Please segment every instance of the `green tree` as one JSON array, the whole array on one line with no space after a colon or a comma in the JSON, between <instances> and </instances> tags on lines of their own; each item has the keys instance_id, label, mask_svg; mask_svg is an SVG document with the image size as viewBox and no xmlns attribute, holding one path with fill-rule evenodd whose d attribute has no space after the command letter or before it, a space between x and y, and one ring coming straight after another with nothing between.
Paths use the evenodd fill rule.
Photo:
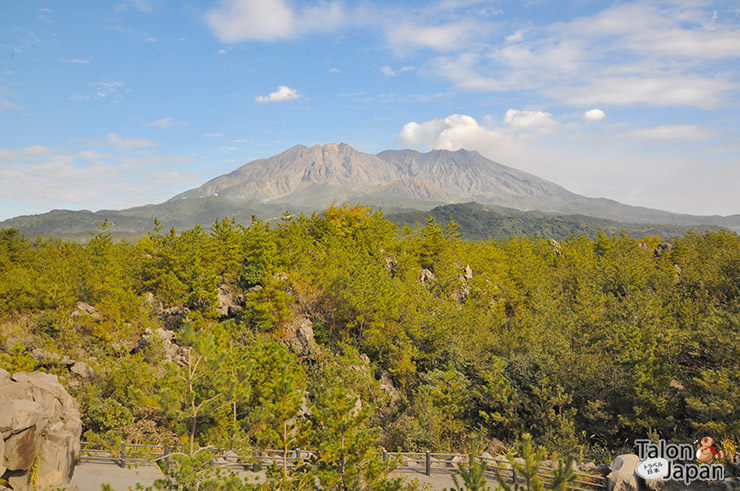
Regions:
<instances>
[{"instance_id":1,"label":"green tree","mask_svg":"<svg viewBox=\"0 0 740 491\"><path fill-rule=\"evenodd\" d=\"M230 403L219 389L217 381L224 371L224 354L218 352L213 334L204 330L195 330L191 324L186 324L179 333L178 340L180 345L187 347L185 355L177 362L170 362L165 365L165 370L156 399L163 411L184 427L183 435L187 443L186 447L187 455L193 457L198 449L196 447L199 424L206 418L211 416L220 408Z\"/></svg>"},{"instance_id":2,"label":"green tree","mask_svg":"<svg viewBox=\"0 0 740 491\"><path fill-rule=\"evenodd\" d=\"M317 389L315 404L312 408L311 423L309 431L311 446L315 449L312 463L315 467L317 478L323 488L347 491L352 490L381 490L400 489L402 485L399 479L393 480L387 477L396 465L392 462L383 462L381 453L377 446L377 431L368 425L372 409L369 403L362 402L346 388L342 381L333 381L332 384Z\"/></svg>"}]
</instances>

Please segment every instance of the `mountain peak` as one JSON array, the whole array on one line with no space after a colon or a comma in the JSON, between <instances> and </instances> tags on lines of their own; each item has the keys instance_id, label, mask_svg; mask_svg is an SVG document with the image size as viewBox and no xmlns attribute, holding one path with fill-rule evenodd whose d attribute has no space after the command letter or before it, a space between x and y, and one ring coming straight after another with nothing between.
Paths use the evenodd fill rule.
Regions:
<instances>
[{"instance_id":1,"label":"mountain peak","mask_svg":"<svg viewBox=\"0 0 740 491\"><path fill-rule=\"evenodd\" d=\"M219 196L235 201L279 202L289 204L296 198L301 204L322 207L334 201L349 199L382 205L390 200L400 206L429 208L439 204L475 200L512 206L531 207L538 196L556 197L567 202L571 197L569 193L557 185L531 175L486 159L477 152L462 149L454 151L440 149L425 153L412 150L390 150L374 155L358 151L346 143L329 143L310 146L297 145L275 156L246 163L231 173L220 176L199 187L173 198Z\"/></svg>"}]
</instances>

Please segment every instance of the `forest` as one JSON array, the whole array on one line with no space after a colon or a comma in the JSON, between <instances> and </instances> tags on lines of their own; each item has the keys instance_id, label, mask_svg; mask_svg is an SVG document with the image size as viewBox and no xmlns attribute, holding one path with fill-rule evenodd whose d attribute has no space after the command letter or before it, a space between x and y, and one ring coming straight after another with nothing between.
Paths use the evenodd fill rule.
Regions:
<instances>
[{"instance_id":1,"label":"forest","mask_svg":"<svg viewBox=\"0 0 740 491\"><path fill-rule=\"evenodd\" d=\"M285 214L273 224L254 218L246 225L224 217L209 228L164 231L156 220L152 231L134 242L113 240L104 221L84 244L55 239L28 239L13 229L0 229L0 367L10 371L43 370L56 374L81 406L86 440L179 445L192 455L200 448L314 448L331 458L356 459L354 473L368 483L384 478L383 466L369 457L379 446L391 451L466 451L471 433L489 450L518 448L525 433L547 451L604 462L639 438L659 438L684 444L702 436L738 441L740 420L740 236L727 230L689 233L668 242L658 237L571 236L559 242L543 236L467 241L456 223L427 222L401 229L370 207L344 204L310 216ZM338 474L316 470L329 488Z\"/></svg>"}]
</instances>

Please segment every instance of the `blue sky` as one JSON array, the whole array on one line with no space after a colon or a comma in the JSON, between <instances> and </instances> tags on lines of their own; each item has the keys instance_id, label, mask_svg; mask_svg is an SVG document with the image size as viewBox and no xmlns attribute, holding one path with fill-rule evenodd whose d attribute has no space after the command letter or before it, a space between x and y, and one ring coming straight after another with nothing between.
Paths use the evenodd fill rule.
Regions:
<instances>
[{"instance_id":1,"label":"blue sky","mask_svg":"<svg viewBox=\"0 0 740 491\"><path fill-rule=\"evenodd\" d=\"M249 161L277 154L297 144L344 142L372 154L389 148L476 150L493 160L534 173L587 196L604 196L627 203L695 214L740 214L740 6L739 2L679 1L598 2L441 0L436 2L241 0L186 1L144 0L55 2L48 1L5 1L0 22L0 219L58 208L99 210L159 202Z\"/></svg>"}]
</instances>

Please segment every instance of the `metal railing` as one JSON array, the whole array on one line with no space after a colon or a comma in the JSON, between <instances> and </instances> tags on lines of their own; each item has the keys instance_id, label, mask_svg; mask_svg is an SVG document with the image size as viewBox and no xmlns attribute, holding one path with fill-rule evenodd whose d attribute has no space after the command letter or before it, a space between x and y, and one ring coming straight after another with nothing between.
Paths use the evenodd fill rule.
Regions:
<instances>
[{"instance_id":1,"label":"metal railing","mask_svg":"<svg viewBox=\"0 0 740 491\"><path fill-rule=\"evenodd\" d=\"M80 462L101 463L112 463L120 466L153 464L160 461L167 470L170 465L170 456L183 453L182 447L121 443L117 449L106 449L87 442L81 442ZM397 459L398 464L395 470L412 473L421 473L429 476L433 474L455 474L459 473L458 464L466 465L470 459L467 454L420 452L388 452L384 450L381 455L383 460ZM257 470L261 467L274 465L283 466L284 450L264 449L255 449L239 456L235 452L212 448L213 454L210 464L216 466L238 470ZM493 479L497 472L504 478L512 482L521 482L524 478L514 470L507 459L481 456L476 456L475 459L487 462L486 476ZM570 489L577 491L589 491L606 489L606 480L603 476L576 471L576 479L570 483ZM300 463L309 462L314 455L311 450L293 449L288 452L286 460L287 467L294 467ZM546 487L554 480L554 469L547 466L540 466L537 475Z\"/></svg>"}]
</instances>

